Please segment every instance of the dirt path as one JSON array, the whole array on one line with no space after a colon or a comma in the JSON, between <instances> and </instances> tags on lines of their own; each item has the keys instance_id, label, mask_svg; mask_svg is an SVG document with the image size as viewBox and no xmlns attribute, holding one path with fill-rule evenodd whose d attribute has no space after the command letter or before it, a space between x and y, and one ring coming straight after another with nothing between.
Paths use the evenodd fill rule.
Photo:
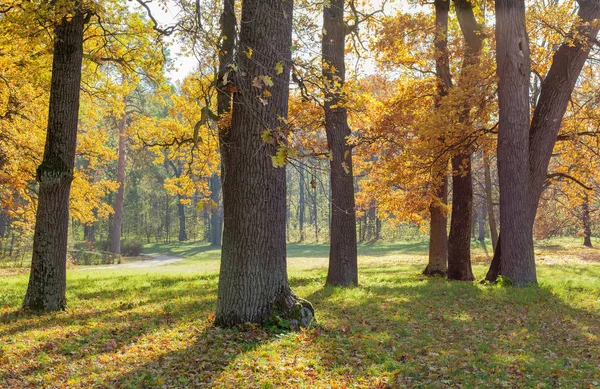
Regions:
<instances>
[{"instance_id":1,"label":"dirt path","mask_svg":"<svg viewBox=\"0 0 600 389\"><path fill-rule=\"evenodd\" d=\"M121 264L101 266L91 267L79 267L75 270L94 270L117 269L126 269L145 268L150 267L161 266L170 264L182 261L183 258L167 255L159 254L144 254L144 256L152 258L148 260L143 260Z\"/></svg>"}]
</instances>

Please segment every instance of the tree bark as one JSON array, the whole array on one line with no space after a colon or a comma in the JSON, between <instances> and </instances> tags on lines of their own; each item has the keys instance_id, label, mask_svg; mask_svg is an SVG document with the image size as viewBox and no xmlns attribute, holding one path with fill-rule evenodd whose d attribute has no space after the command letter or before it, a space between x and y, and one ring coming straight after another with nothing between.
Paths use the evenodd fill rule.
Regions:
<instances>
[{"instance_id":1,"label":"tree bark","mask_svg":"<svg viewBox=\"0 0 600 389\"><path fill-rule=\"evenodd\" d=\"M473 194L471 152L465 150L452 158L452 186L453 190L451 226L449 236L448 259L448 278L453 280L474 281L471 265L470 238L472 231ZM479 64L484 37L481 26L476 21L472 7L472 3L466 0L454 0L457 16L462 33L466 43L466 48L461 69L462 81L469 77L471 69ZM460 120L465 124L470 124L468 108L465 109Z\"/></svg>"},{"instance_id":2,"label":"tree bark","mask_svg":"<svg viewBox=\"0 0 600 389\"><path fill-rule=\"evenodd\" d=\"M272 157L276 153L278 145L263 143L261 136L266 129L276 132L281 129L287 116L289 89L289 74L291 59L293 1L265 0L245 0L242 5L242 14L237 61L239 72L234 75L237 90L234 94L231 127L221 134L222 150L224 217L223 243L215 326L229 327L247 323L264 323L272 313L285 317L296 316L297 324L309 325L313 311L309 303L297 298L291 290L287 279L285 214L286 210L286 182L285 169L273 167ZM271 94L265 106L256 96L262 92L252 84L261 76L269 76L274 84L269 88ZM276 71L282 66L283 72Z\"/></svg>"},{"instance_id":3,"label":"tree bark","mask_svg":"<svg viewBox=\"0 0 600 389\"><path fill-rule=\"evenodd\" d=\"M429 207L430 217L429 256L428 264L423 274L428 276L437 275L445 276L447 271L448 251L447 212L443 207L448 202L447 186L448 188L447 169L448 160L443 161L436 170L442 178L441 183L437 189L436 197L439 199L431 203ZM442 98L447 95L452 85L451 75L449 65L449 55L447 47L448 39L448 23L450 3L448 0L434 0L436 31L435 29L436 68L437 86L436 107L440 106Z\"/></svg>"},{"instance_id":4,"label":"tree bark","mask_svg":"<svg viewBox=\"0 0 600 389\"><path fill-rule=\"evenodd\" d=\"M109 251L116 255L121 255L121 237L123 217L124 197L125 171L126 136L126 126L127 126L125 109L119 123L118 159L117 164L117 182L119 186L116 194L114 206L114 212L112 220L112 225L110 229L110 246ZM126 97L123 101L126 107Z\"/></svg>"},{"instance_id":5,"label":"tree bark","mask_svg":"<svg viewBox=\"0 0 600 389\"><path fill-rule=\"evenodd\" d=\"M451 223L448 244L448 269L447 271L448 279L463 281L472 281L475 279L471 267L471 254L470 247L471 243L472 203L473 194L470 155L460 155L452 158L452 167L453 173L452 186L453 194Z\"/></svg>"},{"instance_id":6,"label":"tree bark","mask_svg":"<svg viewBox=\"0 0 600 389\"><path fill-rule=\"evenodd\" d=\"M538 205L547 177L547 170L569 100L583 66L589 55L592 42L596 37L600 28L600 24L593 21L600 18L600 2L596 0L580 0L578 15L582 23L576 25L570 35L577 38L562 44L555 54L549 71L542 83L533 117L529 126L529 100L525 104L521 95L528 96L529 65L529 51L524 22L525 8L523 0L516 6L508 0L503 0L496 3L497 16L503 21L497 24L497 44L502 50L497 50L500 113L498 155L504 154L507 159L514 153L519 157L503 169L505 178L500 180L501 198L501 231L505 237L501 255L494 255L493 267L500 270L495 272L490 269L486 278L493 282L499 273L507 277L517 286L525 286L537 283L533 245L533 227ZM521 176L526 176L526 186L521 188L519 183L525 179ZM510 139L513 132L517 139ZM507 129L503 132L503 120ZM509 206L517 200L516 206ZM523 149L527 145L526 156ZM510 124L518 126L511 129ZM499 158L499 177L501 163ZM528 171L522 172L526 165ZM503 204L508 204L503 211Z\"/></svg>"},{"instance_id":7,"label":"tree bark","mask_svg":"<svg viewBox=\"0 0 600 389\"><path fill-rule=\"evenodd\" d=\"M32 263L28 287L24 301L24 308L39 311L52 311L66 309L66 262L69 216L69 197L73 176L76 145L82 63L84 16L80 9L75 9L69 19L65 18L55 28L54 47L47 134L43 159L36 173L36 178L39 183L39 194L33 245Z\"/></svg>"},{"instance_id":8,"label":"tree bark","mask_svg":"<svg viewBox=\"0 0 600 389\"><path fill-rule=\"evenodd\" d=\"M600 29L600 0L578 0L579 8L578 15L582 23L575 26L574 30L570 35L575 41L569 40L561 45L555 54L550 68L542 83L539 100L533 114L529 136L529 162L531 182L530 187L531 191L529 220L532 227L534 222L540 197L544 189L544 185L547 179L548 167L563 119L574 88Z\"/></svg>"},{"instance_id":9,"label":"tree bark","mask_svg":"<svg viewBox=\"0 0 600 389\"><path fill-rule=\"evenodd\" d=\"M325 124L328 146L331 156L330 180L332 201L331 206L329 268L326 283L330 285L350 286L358 283L356 223L352 158L352 147L347 143L347 138L350 134L342 89L345 81L345 43L344 0L333 0L324 4L323 15L323 36L322 43L323 75L326 85L324 106L325 116Z\"/></svg>"},{"instance_id":10,"label":"tree bark","mask_svg":"<svg viewBox=\"0 0 600 389\"><path fill-rule=\"evenodd\" d=\"M448 243L447 220L447 211L443 208L447 203L447 189L448 181L445 176L436 194L439 199L439 203L431 203L429 208L431 217L430 226L429 253L429 259L428 264L423 274L429 276L438 275L445 276L448 269Z\"/></svg>"}]
</instances>

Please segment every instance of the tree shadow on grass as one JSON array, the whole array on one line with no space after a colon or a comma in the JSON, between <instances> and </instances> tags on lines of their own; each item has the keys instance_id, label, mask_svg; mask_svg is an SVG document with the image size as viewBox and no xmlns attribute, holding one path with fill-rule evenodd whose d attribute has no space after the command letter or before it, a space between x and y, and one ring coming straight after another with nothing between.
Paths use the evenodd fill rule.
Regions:
<instances>
[{"instance_id":1,"label":"tree shadow on grass","mask_svg":"<svg viewBox=\"0 0 600 389\"><path fill-rule=\"evenodd\" d=\"M259 387L254 375L271 378L276 387L324 387L330 383L358 387L376 387L382 383L395 388L476 388L591 387L600 377L600 317L596 309L577 307L573 301L587 292L567 286L518 289L456 282L418 276L403 266L397 273L389 269L365 269L363 286L348 289L321 287L323 276L293 277L290 284L299 289L299 294L313 303L321 328L310 337L303 333L286 335L289 341L282 341L262 330L251 327L246 331L223 330L210 327L216 296L216 280L190 277L157 277L148 281L152 288L121 289L110 304L112 287L122 282L90 287L99 290L98 299L105 302L104 313L92 315L71 328L67 315L57 323L47 322L38 329L52 328L47 337L34 342L10 362L0 359L1 366L11 366L0 377L0 381L16 380L14 387L31 385L39 387L64 384L74 375L80 381L70 386L119 388L174 387ZM257 360L271 354L287 356L289 364L256 365ZM302 368L298 381L287 381L286 369L295 369L295 359L312 361ZM81 297L86 295L85 280L75 289ZM598 293L598 289L590 288L588 293Z\"/></svg>"},{"instance_id":2,"label":"tree shadow on grass","mask_svg":"<svg viewBox=\"0 0 600 389\"><path fill-rule=\"evenodd\" d=\"M322 352L322 363L329 370L351 371L355 379L364 379L367 385L373 384L376 376L387 375L390 387L462 387L469 388L492 387L589 387L600 378L600 315L596 312L575 307L556 295L551 288L533 288L523 289L481 286L472 283L450 282L440 279L427 279L416 276L348 290L333 288L321 289L307 297L316 306L319 317L325 317L322 335L315 342L314 347L319 350L345 350L336 353Z\"/></svg>"},{"instance_id":3,"label":"tree shadow on grass","mask_svg":"<svg viewBox=\"0 0 600 389\"><path fill-rule=\"evenodd\" d=\"M265 344L273 339L273 335L259 328L248 326L242 330L234 329L221 329L207 325L202 330L189 334L192 343L180 349L167 352L159 355L143 364L135 366L124 374L114 375L93 383L94 387L109 388L143 388L166 387L213 387L218 385L217 381L223 379L223 371L233 364L235 360Z\"/></svg>"}]
</instances>

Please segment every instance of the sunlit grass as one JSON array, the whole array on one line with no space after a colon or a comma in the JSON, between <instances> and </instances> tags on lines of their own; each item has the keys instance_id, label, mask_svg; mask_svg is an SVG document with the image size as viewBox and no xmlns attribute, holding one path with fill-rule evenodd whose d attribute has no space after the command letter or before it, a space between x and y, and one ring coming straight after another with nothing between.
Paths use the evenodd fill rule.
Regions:
<instances>
[{"instance_id":1,"label":"sunlit grass","mask_svg":"<svg viewBox=\"0 0 600 389\"><path fill-rule=\"evenodd\" d=\"M348 289L323 288L328 250L326 245L291 245L289 252L289 272L293 291L315 304L319 328L277 336L251 326L242 330L221 330L210 327L215 309L219 252L206 246L183 245L155 246L148 250L186 256L186 260L172 265L138 269L94 270L77 269L68 272L68 311L38 317L18 310L27 284L27 275L0 276L0 387L95 387L152 388L157 387L300 388L385 387L444 388L588 388L600 383L600 264L584 261L550 265L539 261L540 288L516 289L424 278L419 275L426 260L426 244L413 242L366 245L360 247L360 287ZM571 250L562 241L558 247L538 247L539 255L582 255L574 242ZM484 276L487 266L483 263L473 266L478 279ZM580 249L583 254L596 252Z\"/></svg>"}]
</instances>

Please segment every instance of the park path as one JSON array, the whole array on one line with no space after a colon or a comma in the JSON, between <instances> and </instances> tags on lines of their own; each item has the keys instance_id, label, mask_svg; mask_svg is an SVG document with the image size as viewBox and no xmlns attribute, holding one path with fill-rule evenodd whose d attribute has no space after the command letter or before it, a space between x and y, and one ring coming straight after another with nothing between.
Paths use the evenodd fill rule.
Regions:
<instances>
[{"instance_id":1,"label":"park path","mask_svg":"<svg viewBox=\"0 0 600 389\"><path fill-rule=\"evenodd\" d=\"M179 257L161 254L144 254L144 256L153 258L148 260L143 260L132 262L120 264L102 266L88 267L78 267L77 270L95 270L118 269L131 269L153 267L166 265L182 261L184 258Z\"/></svg>"}]
</instances>

